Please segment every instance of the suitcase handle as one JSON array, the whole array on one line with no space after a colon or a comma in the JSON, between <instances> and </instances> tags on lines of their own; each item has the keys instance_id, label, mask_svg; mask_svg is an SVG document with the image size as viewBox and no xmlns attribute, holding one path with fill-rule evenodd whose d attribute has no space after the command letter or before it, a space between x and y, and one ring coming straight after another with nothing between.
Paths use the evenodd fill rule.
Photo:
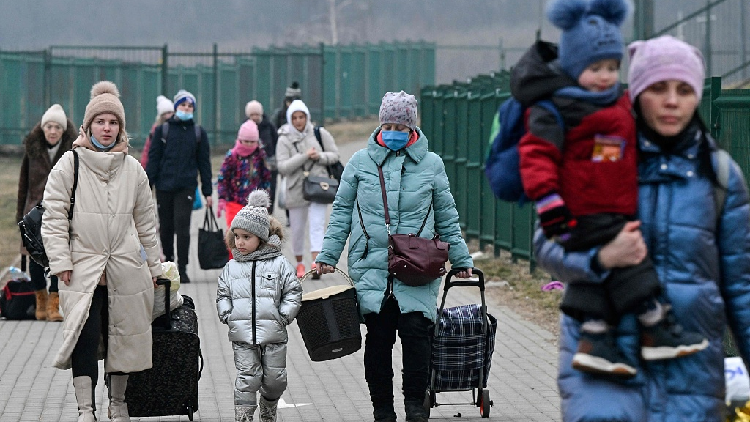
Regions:
<instances>
[{"instance_id":1,"label":"suitcase handle","mask_svg":"<svg viewBox=\"0 0 750 422\"><path fill-rule=\"evenodd\" d=\"M160 285L165 285L165 322L166 320L165 327L167 331L171 330L171 326L170 305L171 281L169 278L158 277L156 281L157 286Z\"/></svg>"}]
</instances>

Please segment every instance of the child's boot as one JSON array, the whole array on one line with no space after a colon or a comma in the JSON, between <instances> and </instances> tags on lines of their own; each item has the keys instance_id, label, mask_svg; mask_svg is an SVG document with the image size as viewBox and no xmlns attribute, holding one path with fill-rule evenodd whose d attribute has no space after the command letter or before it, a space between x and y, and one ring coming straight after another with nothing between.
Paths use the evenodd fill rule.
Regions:
<instances>
[{"instance_id":1,"label":"child's boot","mask_svg":"<svg viewBox=\"0 0 750 422\"><path fill-rule=\"evenodd\" d=\"M694 354L706 348L709 344L707 339L700 334L684 330L676 321L669 305L659 305L658 313L662 316L649 320L644 315L639 315L639 319L643 326L641 336L641 353L644 360L656 360L671 359Z\"/></svg>"},{"instance_id":2,"label":"child's boot","mask_svg":"<svg viewBox=\"0 0 750 422\"><path fill-rule=\"evenodd\" d=\"M73 382L76 400L78 405L78 412L79 414L77 422L96 422L96 419L94 415L93 400L93 389L91 377L87 376L81 376L73 378Z\"/></svg>"},{"instance_id":3,"label":"child's boot","mask_svg":"<svg viewBox=\"0 0 750 422\"><path fill-rule=\"evenodd\" d=\"M253 422L253 415L258 405L235 405L235 422Z\"/></svg>"},{"instance_id":4,"label":"child's boot","mask_svg":"<svg viewBox=\"0 0 750 422\"><path fill-rule=\"evenodd\" d=\"M130 422L127 406L125 402L125 394L127 386L128 375L111 375L109 383L110 404L109 405L109 416L112 422Z\"/></svg>"},{"instance_id":5,"label":"child's boot","mask_svg":"<svg viewBox=\"0 0 750 422\"><path fill-rule=\"evenodd\" d=\"M578 348L572 360L572 368L583 372L607 375L623 378L630 378L636 375L636 369L627 363L627 360L617 347L614 337L610 331L606 331L602 333L594 333L582 331L578 344Z\"/></svg>"},{"instance_id":6,"label":"child's boot","mask_svg":"<svg viewBox=\"0 0 750 422\"><path fill-rule=\"evenodd\" d=\"M276 422L277 418L277 411L278 399L272 401L267 399L261 395L259 403L259 417L261 422Z\"/></svg>"},{"instance_id":7,"label":"child's boot","mask_svg":"<svg viewBox=\"0 0 750 422\"><path fill-rule=\"evenodd\" d=\"M35 316L36 320L47 320L47 308L48 294L46 289L35 290L36 306Z\"/></svg>"},{"instance_id":8,"label":"child's boot","mask_svg":"<svg viewBox=\"0 0 750 422\"><path fill-rule=\"evenodd\" d=\"M58 322L63 321L63 318L59 311L59 292L54 292L49 294L47 305L47 321Z\"/></svg>"}]
</instances>

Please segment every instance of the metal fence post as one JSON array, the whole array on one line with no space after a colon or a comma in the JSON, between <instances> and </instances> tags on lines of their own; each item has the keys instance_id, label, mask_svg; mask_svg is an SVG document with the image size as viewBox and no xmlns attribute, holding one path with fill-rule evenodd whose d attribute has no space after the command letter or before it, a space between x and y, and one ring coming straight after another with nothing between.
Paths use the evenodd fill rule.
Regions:
<instances>
[{"instance_id":1,"label":"metal fence post","mask_svg":"<svg viewBox=\"0 0 750 422\"><path fill-rule=\"evenodd\" d=\"M51 72L52 68L51 63L51 53L49 49L45 49L43 52L43 56L44 62L43 69L44 73L43 78L44 84L43 89L44 107L48 107L51 103L51 85L52 81Z\"/></svg>"},{"instance_id":2,"label":"metal fence post","mask_svg":"<svg viewBox=\"0 0 750 422\"><path fill-rule=\"evenodd\" d=\"M321 74L321 81L320 79L321 86L320 93L321 91L320 100L320 108L321 112L320 121L320 126L325 126L325 88L326 84L325 63L325 44L321 41L319 45L320 46Z\"/></svg>"},{"instance_id":3,"label":"metal fence post","mask_svg":"<svg viewBox=\"0 0 750 422\"><path fill-rule=\"evenodd\" d=\"M161 89L161 93L169 99L168 88L168 59L169 55L168 50L168 46L165 42L162 49L162 63L161 70L162 74L161 81L162 86Z\"/></svg>"},{"instance_id":4,"label":"metal fence post","mask_svg":"<svg viewBox=\"0 0 750 422\"><path fill-rule=\"evenodd\" d=\"M213 111L212 109L213 117L213 132L214 143L218 145L219 122L218 124L219 114L218 101L219 95L218 78L219 68L218 70L219 64L218 47L217 43L213 43Z\"/></svg>"}]
</instances>

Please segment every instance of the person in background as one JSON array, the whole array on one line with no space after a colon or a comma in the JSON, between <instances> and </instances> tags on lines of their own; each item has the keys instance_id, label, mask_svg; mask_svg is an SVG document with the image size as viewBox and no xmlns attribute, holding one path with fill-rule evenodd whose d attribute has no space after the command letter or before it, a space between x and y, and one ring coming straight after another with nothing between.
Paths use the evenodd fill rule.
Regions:
<instances>
[{"instance_id":1,"label":"person in background","mask_svg":"<svg viewBox=\"0 0 750 422\"><path fill-rule=\"evenodd\" d=\"M196 99L190 92L180 89L174 98L175 114L167 120L169 133L164 137L161 125L155 128L153 139L163 139L163 142L151 142L146 170L151 186L155 185L162 247L166 261L175 261L174 238L177 234L177 263L181 283L190 283L187 273L190 242L190 223L198 176L200 176L201 191L208 207L212 207L212 178L209 141L205 130L194 121Z\"/></svg>"},{"instance_id":2,"label":"person in background","mask_svg":"<svg viewBox=\"0 0 750 422\"><path fill-rule=\"evenodd\" d=\"M286 208L289 212L289 221L292 232L292 246L296 261L297 277L302 278L305 273L305 266L303 262L303 252L305 244L305 231L309 221L310 252L312 257L312 267L315 268L316 258L322 247L328 204L307 201L303 195L303 183L306 176L328 176L327 166L339 160L339 154L333 136L324 128L320 128L321 140L324 146L324 152L315 136L308 108L301 100L294 100L287 110L287 118L291 123L286 124L279 129L279 136L276 153L278 170L281 175L287 178L286 187ZM314 278L319 277L316 271Z\"/></svg>"},{"instance_id":3,"label":"person in background","mask_svg":"<svg viewBox=\"0 0 750 422\"><path fill-rule=\"evenodd\" d=\"M614 269L635 265L650 255L675 318L688 330L697 332L709 340L709 346L699 353L676 360L646 361L640 359L642 339L635 314L625 315L615 327L617 345L637 370L636 377L626 381L617 381L572 370L571 364L582 334L582 324L564 313L560 319L560 342L558 385L561 401L562 420L566 422L605 421L630 422L653 421L724 422L725 382L722 337L728 326L734 336L743 360L750 363L750 202L742 171L732 159L724 157L726 172L720 171L721 154L698 112L704 85L705 71L702 55L697 48L670 36L631 43L628 82L638 135L638 221L628 222L613 240L602 246L579 252L567 252L558 243L548 241L540 229L535 233L534 252L540 266L568 284L601 284ZM723 200L717 201L719 191Z\"/></svg>"},{"instance_id":4,"label":"person in background","mask_svg":"<svg viewBox=\"0 0 750 422\"><path fill-rule=\"evenodd\" d=\"M401 340L403 360L403 388L406 422L427 422L429 416L423 405L428 384L430 353L429 327L437 320L437 298L441 281L440 277L423 286L410 286L397 279L388 280L388 236L379 171L381 167L388 196L389 215L394 223L390 229L395 233L416 233L424 226L421 237L430 238L437 234L444 241L450 244L449 257L452 267L463 269L456 275L461 278L471 277L473 262L461 233L458 214L443 162L437 154L428 151L428 139L417 126L417 102L415 96L402 92L386 92L379 111L380 126L372 134L365 149L356 152L346 165L333 207L322 250L317 256L318 272L332 273L349 237L348 272L354 281L361 313L367 328L364 357L365 377L369 388L375 422L395 422L392 355L397 333Z\"/></svg>"},{"instance_id":5,"label":"person in background","mask_svg":"<svg viewBox=\"0 0 750 422\"><path fill-rule=\"evenodd\" d=\"M219 172L217 185L218 199L217 216L221 217L222 213L226 213L227 228L229 228L235 216L243 207L249 194L254 191L260 189L268 191L270 186L271 173L266 164L266 152L260 145L258 128L253 120L248 120L239 128L235 146L227 152Z\"/></svg>"},{"instance_id":6,"label":"person in background","mask_svg":"<svg viewBox=\"0 0 750 422\"><path fill-rule=\"evenodd\" d=\"M291 264L282 253L283 227L267 210L271 203L266 190L256 190L248 196L246 205L236 214L226 235L226 244L234 256L225 266L218 280L216 304L219 320L229 326L229 339L232 343L235 364L237 372L234 392L235 422L250 422L259 404L260 422L275 422L278 402L287 385L286 357L288 340L287 327L295 318L301 306L302 288Z\"/></svg>"},{"instance_id":7,"label":"person in background","mask_svg":"<svg viewBox=\"0 0 750 422\"><path fill-rule=\"evenodd\" d=\"M276 110L274 114L275 115L274 120L275 127L279 129L285 124L289 123L287 116L287 110L290 105L293 101L301 99L301 89L297 81L293 81L290 86L286 88L285 92L285 96L283 100L283 106Z\"/></svg>"},{"instance_id":8,"label":"person in background","mask_svg":"<svg viewBox=\"0 0 750 422\"><path fill-rule=\"evenodd\" d=\"M60 288L61 305L65 315L62 330L62 343L52 365L60 369L71 369L80 422L96 422L94 393L98 378L98 360L104 357L104 370L110 377L108 385L110 399L109 408L110 421L117 422L130 422L125 396L129 374L152 368L152 336L151 327L156 279L162 274L154 203L146 174L139 162L128 154L125 112L116 86L112 82L102 81L92 87L90 101L86 107L78 138L73 143L74 150L65 154L52 169L44 193L44 212L41 231L51 274L55 274L63 284ZM74 208L71 202L71 193L76 172L74 153L79 160ZM71 206L73 210L72 220L67 217Z\"/></svg>"},{"instance_id":9,"label":"person in background","mask_svg":"<svg viewBox=\"0 0 750 422\"><path fill-rule=\"evenodd\" d=\"M63 154L71 149L77 135L74 124L67 118L63 109L59 104L53 104L43 115L40 122L27 134L24 140L24 151L19 178L16 214L16 221L20 221L26 214L42 200L48 177L54 165L59 161ZM59 298L58 277L54 274L50 276L49 295L44 268L33 260L29 260L29 274L35 289L36 303L36 309L35 316L37 320L62 321L63 318L59 311ZM21 253L27 255L25 249L21 245Z\"/></svg>"},{"instance_id":10,"label":"person in background","mask_svg":"<svg viewBox=\"0 0 750 422\"><path fill-rule=\"evenodd\" d=\"M266 154L266 162L271 172L270 187L270 193L271 205L268 212L273 215L276 195L277 178L278 174L275 155L278 136L277 127L273 125L263 111L262 104L256 100L252 100L246 104L245 111L246 117L257 124L260 139L263 149Z\"/></svg>"},{"instance_id":11,"label":"person in background","mask_svg":"<svg viewBox=\"0 0 750 422\"><path fill-rule=\"evenodd\" d=\"M156 127L161 125L174 115L174 103L163 95L159 95L156 102L157 114L154 122L150 130L142 151L140 161L144 169L146 169L148 159L148 155L154 132Z\"/></svg>"}]
</instances>

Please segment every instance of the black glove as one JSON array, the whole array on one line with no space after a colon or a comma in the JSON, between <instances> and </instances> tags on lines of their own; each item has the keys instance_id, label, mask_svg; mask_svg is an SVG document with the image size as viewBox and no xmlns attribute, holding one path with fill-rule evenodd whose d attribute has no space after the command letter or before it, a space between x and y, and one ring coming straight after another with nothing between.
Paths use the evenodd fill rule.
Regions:
<instances>
[{"instance_id":1,"label":"black glove","mask_svg":"<svg viewBox=\"0 0 750 422\"><path fill-rule=\"evenodd\" d=\"M570 237L570 232L576 225L576 221L560 196L556 192L543 197L536 202L536 208L544 234L549 239L564 241Z\"/></svg>"}]
</instances>

